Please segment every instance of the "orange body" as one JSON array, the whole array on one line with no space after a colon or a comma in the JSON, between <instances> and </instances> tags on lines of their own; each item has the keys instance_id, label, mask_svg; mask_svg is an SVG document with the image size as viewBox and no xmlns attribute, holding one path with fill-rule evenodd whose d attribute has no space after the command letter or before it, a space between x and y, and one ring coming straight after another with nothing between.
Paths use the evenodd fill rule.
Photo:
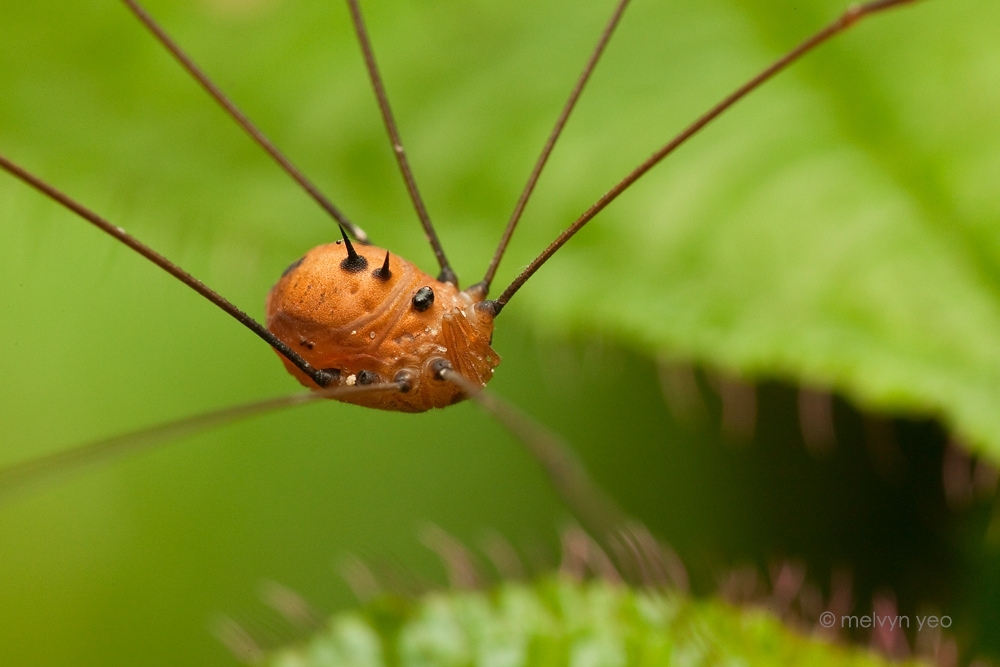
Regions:
<instances>
[{"instance_id":1,"label":"orange body","mask_svg":"<svg viewBox=\"0 0 1000 667\"><path fill-rule=\"evenodd\" d=\"M471 382L484 387L501 359L490 347L493 328L493 315L477 307L472 297L449 284L437 281L408 262L374 246L359 246L351 251L340 241L315 248L287 269L267 297L265 326L316 368L331 370L337 379L333 385L373 384L406 378L410 386L407 392L391 391L361 394L340 400L374 408L412 413L445 407L465 398L456 384L438 378L431 365L443 359ZM318 385L282 356L286 368L305 386L316 390Z\"/></svg>"}]
</instances>

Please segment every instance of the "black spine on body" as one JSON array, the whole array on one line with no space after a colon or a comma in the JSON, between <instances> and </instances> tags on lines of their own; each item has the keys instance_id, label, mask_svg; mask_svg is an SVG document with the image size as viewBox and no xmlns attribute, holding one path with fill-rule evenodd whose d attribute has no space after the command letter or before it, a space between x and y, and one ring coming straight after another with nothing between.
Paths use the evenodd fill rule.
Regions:
<instances>
[{"instance_id":1,"label":"black spine on body","mask_svg":"<svg viewBox=\"0 0 1000 667\"><path fill-rule=\"evenodd\" d=\"M389 253L387 250L383 266L372 272L372 276L384 282L388 281L392 276L389 265L390 259Z\"/></svg>"},{"instance_id":2,"label":"black spine on body","mask_svg":"<svg viewBox=\"0 0 1000 667\"><path fill-rule=\"evenodd\" d=\"M340 265L342 269L353 273L361 271L367 268L368 264L367 259L357 253L346 233L342 225L340 228L345 246L348 254L347 258L342 261Z\"/></svg>"}]
</instances>

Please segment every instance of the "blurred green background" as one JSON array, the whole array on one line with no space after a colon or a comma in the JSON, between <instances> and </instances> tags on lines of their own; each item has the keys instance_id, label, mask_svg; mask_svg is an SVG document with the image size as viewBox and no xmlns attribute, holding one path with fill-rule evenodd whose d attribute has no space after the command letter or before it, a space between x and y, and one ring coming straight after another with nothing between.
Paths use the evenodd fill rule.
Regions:
<instances>
[{"instance_id":1,"label":"blurred green background","mask_svg":"<svg viewBox=\"0 0 1000 667\"><path fill-rule=\"evenodd\" d=\"M947 432L927 419L937 417L977 450L1000 452L1000 288L1000 116L1000 16L989 0L938 0L874 19L785 74L695 140L602 215L524 289L499 320L494 348L505 358L491 387L567 436L611 493L679 550L702 593L733 566L802 558L815 585L827 591L833 567L854 571L859 614L875 591L893 591L902 608L952 614L963 655L997 655L997 544L988 540L989 502L952 510L939 480ZM258 582L274 578L330 611L354 601L332 566L350 552L442 581L442 567L418 541L419 528L432 521L472 545L494 528L543 566L558 562L556 530L568 517L518 443L471 404L420 416L384 414L331 403L303 408L187 438L152 454L75 474L0 505L0 664L230 664L233 660L207 630L215 613L255 615ZM0 25L0 151L131 231L258 317L268 288L289 262L336 234L332 223L239 132L117 2L76 0L29 4L4 0ZM269 349L177 282L8 177L0 180L1 461L8 462L214 408L298 390ZM365 3L376 50L419 183L463 284L478 280L544 137L610 11L610 2L393 1ZM430 270L433 263L396 172L343 5L294 0L157 0L148 8L250 115L378 243ZM659 2L635 0L550 165L497 280L502 285L597 196L694 116L843 8L841 2ZM698 375L707 414L695 426L676 423L662 396L657 358L717 368L761 382L753 442L722 435L713 373ZM814 457L802 444L790 382L836 389L837 443L832 453ZM893 433L895 462L886 467L869 450L873 431Z\"/></svg>"}]
</instances>

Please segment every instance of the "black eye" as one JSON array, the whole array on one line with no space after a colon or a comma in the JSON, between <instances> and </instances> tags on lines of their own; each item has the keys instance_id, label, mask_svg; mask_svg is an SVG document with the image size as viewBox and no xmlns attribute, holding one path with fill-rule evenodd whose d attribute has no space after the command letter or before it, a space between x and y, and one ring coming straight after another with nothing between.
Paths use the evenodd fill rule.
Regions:
<instances>
[{"instance_id":1,"label":"black eye","mask_svg":"<svg viewBox=\"0 0 1000 667\"><path fill-rule=\"evenodd\" d=\"M422 312L428 310L432 305L434 301L434 295L433 290L429 287L426 286L419 289L414 295L412 299L412 304L415 310Z\"/></svg>"}]
</instances>

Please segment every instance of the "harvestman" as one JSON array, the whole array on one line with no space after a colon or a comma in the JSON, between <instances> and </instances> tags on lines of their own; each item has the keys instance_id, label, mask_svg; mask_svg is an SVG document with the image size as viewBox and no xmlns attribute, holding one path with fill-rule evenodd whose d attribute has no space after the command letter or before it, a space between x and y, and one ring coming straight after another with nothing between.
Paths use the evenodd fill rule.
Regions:
<instances>
[{"instance_id":1,"label":"harvestman","mask_svg":"<svg viewBox=\"0 0 1000 667\"><path fill-rule=\"evenodd\" d=\"M325 398L388 410L415 412L444 407L471 396L525 443L546 470L558 492L586 526L602 532L620 518L613 506L588 480L586 474L559 439L509 405L482 391L500 360L490 347L494 320L535 272L586 224L655 165L743 97L813 49L867 17L917 0L881 0L853 6L730 94L665 144L603 195L544 250L494 299L486 299L498 266L557 139L630 0L619 0L540 153L482 280L462 291L420 196L396 126L357 0L348 0L354 26L394 154L411 199L441 270L435 279L390 252L370 244L368 236L321 193L208 78L135 0L122 0L133 13L246 132L341 226L342 241L314 248L288 268L268 295L266 327L153 249L1 155L1 168L122 242L205 297L273 347L291 373L313 392L229 408L93 443L23 463L0 471L0 489L8 489L70 466L128 450L132 451L242 418Z\"/></svg>"}]
</instances>

